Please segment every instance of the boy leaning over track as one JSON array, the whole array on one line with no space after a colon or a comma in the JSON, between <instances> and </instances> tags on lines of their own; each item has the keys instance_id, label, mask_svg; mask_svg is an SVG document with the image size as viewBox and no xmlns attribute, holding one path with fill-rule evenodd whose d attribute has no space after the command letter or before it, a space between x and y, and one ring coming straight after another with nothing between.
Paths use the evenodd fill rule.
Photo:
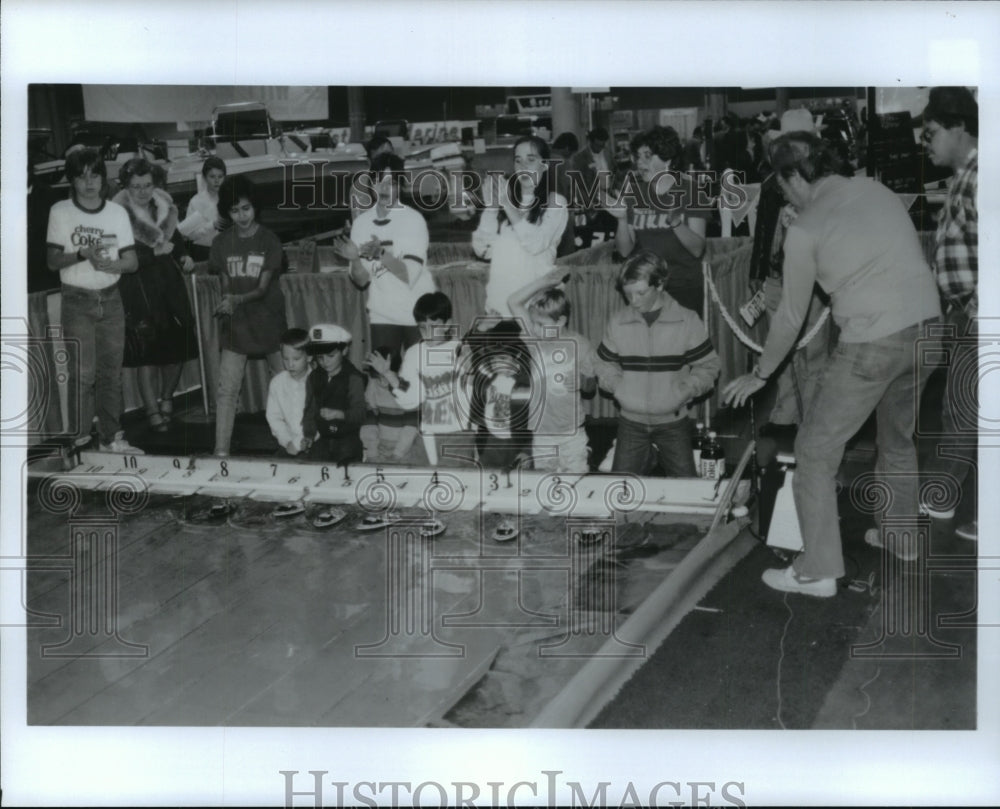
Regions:
<instances>
[{"instance_id":1,"label":"boy leaning over track","mask_svg":"<svg viewBox=\"0 0 1000 809\"><path fill-rule=\"evenodd\" d=\"M533 363L540 373L544 385L535 394L536 403L541 409L532 437L532 456L534 469L563 473L585 473L589 471L587 437L583 424L584 415L580 402L580 394L591 394L597 389L594 365L595 353L592 344L583 336L567 328L571 305L561 286L566 278L564 268L559 268L517 290L508 300L510 311L528 337L528 348Z\"/></svg>"},{"instance_id":2,"label":"boy leaning over track","mask_svg":"<svg viewBox=\"0 0 1000 809\"><path fill-rule=\"evenodd\" d=\"M455 452L471 460L472 448L461 449L472 442L462 437L467 428L468 418L459 405L456 390L460 374L459 359L461 344L454 336L451 300L440 291L421 295L414 305L413 315L421 334L421 341L406 350L398 373L392 370L389 358L375 351L368 356L367 363L386 383L402 409L420 412L420 431L430 465L456 465ZM444 452L450 444L454 453Z\"/></svg>"},{"instance_id":3,"label":"boy leaning over track","mask_svg":"<svg viewBox=\"0 0 1000 809\"><path fill-rule=\"evenodd\" d=\"M363 453L360 430L365 418L365 377L350 361L347 356L353 338L348 331L336 324L318 324L310 329L309 353L316 358L317 367L309 374L303 422L303 435L314 440L307 455L311 459L344 464L362 461Z\"/></svg>"}]
</instances>

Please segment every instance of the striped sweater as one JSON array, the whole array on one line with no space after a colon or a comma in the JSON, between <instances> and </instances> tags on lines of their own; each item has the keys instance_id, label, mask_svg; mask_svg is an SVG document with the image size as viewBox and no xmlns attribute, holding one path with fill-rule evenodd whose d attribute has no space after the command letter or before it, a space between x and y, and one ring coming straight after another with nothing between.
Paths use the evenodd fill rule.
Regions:
<instances>
[{"instance_id":1,"label":"striped sweater","mask_svg":"<svg viewBox=\"0 0 1000 809\"><path fill-rule=\"evenodd\" d=\"M659 424L677 420L691 415L690 402L713 388L720 371L720 361L709 340L703 323L696 313L680 305L666 293L660 292L660 316L649 326L643 315L630 306L618 311L608 322L604 337L597 351L599 362L597 373L602 386L614 395L621 409L621 417L643 424Z\"/></svg>"}]
</instances>

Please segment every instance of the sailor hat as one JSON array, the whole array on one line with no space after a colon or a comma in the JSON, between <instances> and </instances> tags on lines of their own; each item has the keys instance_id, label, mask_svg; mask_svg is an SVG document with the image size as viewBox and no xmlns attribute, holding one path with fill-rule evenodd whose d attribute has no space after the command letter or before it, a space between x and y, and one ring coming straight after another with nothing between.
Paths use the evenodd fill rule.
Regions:
<instances>
[{"instance_id":1,"label":"sailor hat","mask_svg":"<svg viewBox=\"0 0 1000 809\"><path fill-rule=\"evenodd\" d=\"M352 339L351 333L339 325L333 324L316 324L310 328L309 332L310 342L313 344L343 344L350 343Z\"/></svg>"}]
</instances>

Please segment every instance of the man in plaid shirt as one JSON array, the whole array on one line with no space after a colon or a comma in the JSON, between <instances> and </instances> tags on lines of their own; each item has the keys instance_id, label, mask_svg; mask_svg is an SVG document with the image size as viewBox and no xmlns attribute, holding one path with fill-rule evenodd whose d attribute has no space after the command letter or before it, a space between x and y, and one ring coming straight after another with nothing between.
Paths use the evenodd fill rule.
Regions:
<instances>
[{"instance_id":1,"label":"man in plaid shirt","mask_svg":"<svg viewBox=\"0 0 1000 809\"><path fill-rule=\"evenodd\" d=\"M956 340L952 341L942 413L942 433L949 436L938 450L948 452L945 457L933 457L924 477L930 479L952 476L960 487L972 465L976 464L976 430L978 422L978 372L968 373L978 365L977 345L967 338L976 336L975 320L978 309L978 225L977 202L978 174L978 104L966 87L935 87L930 91L929 102L923 113L924 127L922 138L928 157L935 165L950 167L954 172L937 226L934 267L947 323L954 327ZM956 528L957 536L974 541L978 536L977 520ZM931 516L948 519L954 517L954 509L943 509L924 503L921 508Z\"/></svg>"}]
</instances>

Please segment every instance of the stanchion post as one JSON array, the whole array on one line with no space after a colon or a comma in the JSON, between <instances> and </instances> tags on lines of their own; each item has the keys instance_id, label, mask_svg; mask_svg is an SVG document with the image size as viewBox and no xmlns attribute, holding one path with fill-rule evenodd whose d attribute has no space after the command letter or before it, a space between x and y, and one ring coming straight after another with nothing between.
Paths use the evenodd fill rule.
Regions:
<instances>
[{"instance_id":1,"label":"stanchion post","mask_svg":"<svg viewBox=\"0 0 1000 809\"><path fill-rule=\"evenodd\" d=\"M194 317L196 328L196 336L199 350L198 355L204 415L209 416L209 408L204 353L204 346L200 318L200 312L196 274L191 272L190 277L192 288L192 299L194 306Z\"/></svg>"}]
</instances>

